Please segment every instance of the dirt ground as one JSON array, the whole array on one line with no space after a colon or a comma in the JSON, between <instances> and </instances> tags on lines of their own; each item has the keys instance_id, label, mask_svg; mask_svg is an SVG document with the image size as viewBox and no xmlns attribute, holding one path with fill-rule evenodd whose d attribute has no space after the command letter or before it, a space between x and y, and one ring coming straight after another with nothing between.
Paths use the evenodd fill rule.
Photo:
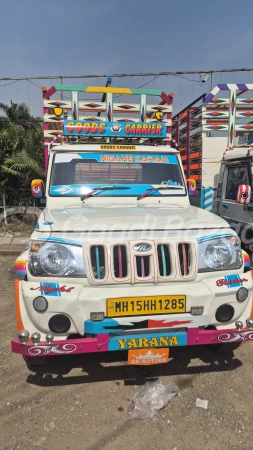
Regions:
<instances>
[{"instance_id":1,"label":"dirt ground","mask_svg":"<svg viewBox=\"0 0 253 450\"><path fill-rule=\"evenodd\" d=\"M10 353L10 342L15 333L15 320L13 256L0 256L0 299L1 311L0 342L0 450L18 449L69 450L154 450L217 450L253 450L252 432L253 410L252 406L253 390L252 364L253 360L253 345L246 343L242 345L233 353L224 358L204 348L182 348L170 352L171 359L167 365L139 368L125 365L126 354L120 354L121 362L108 361L108 353L103 359L82 357L54 357L51 364L36 373L29 372L21 356ZM173 398L170 404L155 415L154 420L148 419L142 420L130 419L127 411L135 392L148 380L160 380L164 383L174 380L180 389L180 395ZM195 406L196 398L208 400L208 410L202 409Z\"/></svg>"}]
</instances>

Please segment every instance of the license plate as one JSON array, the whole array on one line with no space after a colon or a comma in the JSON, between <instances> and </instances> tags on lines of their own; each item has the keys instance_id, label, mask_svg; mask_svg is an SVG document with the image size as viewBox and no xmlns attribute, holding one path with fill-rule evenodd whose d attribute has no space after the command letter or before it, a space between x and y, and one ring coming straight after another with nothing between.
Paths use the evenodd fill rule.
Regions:
<instances>
[{"instance_id":1,"label":"license plate","mask_svg":"<svg viewBox=\"0 0 253 450\"><path fill-rule=\"evenodd\" d=\"M169 358L169 349L167 348L161 348L161 349L129 350L128 353L128 364L133 365L146 365L163 364L168 362Z\"/></svg>"},{"instance_id":2,"label":"license plate","mask_svg":"<svg viewBox=\"0 0 253 450\"><path fill-rule=\"evenodd\" d=\"M186 295L162 295L160 296L155 296L116 298L111 298L107 299L107 317L129 316L136 315L146 315L163 314L184 313L186 310Z\"/></svg>"}]
</instances>

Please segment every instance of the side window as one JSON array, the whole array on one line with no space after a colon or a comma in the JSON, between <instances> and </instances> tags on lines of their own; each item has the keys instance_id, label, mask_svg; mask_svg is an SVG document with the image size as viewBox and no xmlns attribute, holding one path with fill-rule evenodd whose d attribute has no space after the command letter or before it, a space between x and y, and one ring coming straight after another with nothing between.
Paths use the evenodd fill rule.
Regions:
<instances>
[{"instance_id":1,"label":"side window","mask_svg":"<svg viewBox=\"0 0 253 450\"><path fill-rule=\"evenodd\" d=\"M225 198L228 199L232 200L236 200L237 193L239 185L244 184L249 184L248 169L247 165L241 165L239 166L229 166L228 169L227 179L226 194Z\"/></svg>"},{"instance_id":2,"label":"side window","mask_svg":"<svg viewBox=\"0 0 253 450\"><path fill-rule=\"evenodd\" d=\"M225 168L225 163L222 163L221 165L219 177L219 182L222 182L223 180Z\"/></svg>"}]
</instances>

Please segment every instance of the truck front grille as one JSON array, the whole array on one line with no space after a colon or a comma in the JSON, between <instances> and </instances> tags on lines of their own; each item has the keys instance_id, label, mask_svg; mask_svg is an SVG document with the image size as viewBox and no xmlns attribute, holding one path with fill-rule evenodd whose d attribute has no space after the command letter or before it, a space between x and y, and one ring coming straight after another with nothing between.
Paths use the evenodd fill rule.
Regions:
<instances>
[{"instance_id":1,"label":"truck front grille","mask_svg":"<svg viewBox=\"0 0 253 450\"><path fill-rule=\"evenodd\" d=\"M98 245L91 245L88 252L89 258L88 264L90 269L92 283L104 283L108 284L123 283L163 283L167 281L176 281L192 279L197 274L197 257L196 246L194 242L165 243L150 241L148 243L148 250L143 250L143 246L139 246L134 242L129 241L125 243Z\"/></svg>"}]
</instances>

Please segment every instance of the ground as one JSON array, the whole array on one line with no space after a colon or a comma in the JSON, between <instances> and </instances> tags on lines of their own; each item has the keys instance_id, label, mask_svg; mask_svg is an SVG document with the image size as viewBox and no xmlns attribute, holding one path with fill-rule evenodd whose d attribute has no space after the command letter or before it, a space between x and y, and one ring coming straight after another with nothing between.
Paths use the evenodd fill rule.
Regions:
<instances>
[{"instance_id":1,"label":"ground","mask_svg":"<svg viewBox=\"0 0 253 450\"><path fill-rule=\"evenodd\" d=\"M253 390L252 364L253 360L253 344L249 343L242 344L235 352L223 357L199 347L171 351L171 359L167 365L138 368L126 365L124 360L126 355L120 354L121 362L109 362L106 354L104 359L81 357L54 357L51 364L36 373L29 372L21 356L10 353L10 339L15 336L15 311L13 283L14 279L13 264L15 256L2 256L0 258L0 295L1 315L0 338L0 450L19 449L72 450L189 450L253 450L253 444L251 439L253 414L252 402ZM157 413L153 419L138 420L130 419L127 411L135 392L148 380L160 380L164 383L174 381L180 389L180 396L174 397L167 407ZM202 409L195 406L196 398L208 400L208 410Z\"/></svg>"}]
</instances>

